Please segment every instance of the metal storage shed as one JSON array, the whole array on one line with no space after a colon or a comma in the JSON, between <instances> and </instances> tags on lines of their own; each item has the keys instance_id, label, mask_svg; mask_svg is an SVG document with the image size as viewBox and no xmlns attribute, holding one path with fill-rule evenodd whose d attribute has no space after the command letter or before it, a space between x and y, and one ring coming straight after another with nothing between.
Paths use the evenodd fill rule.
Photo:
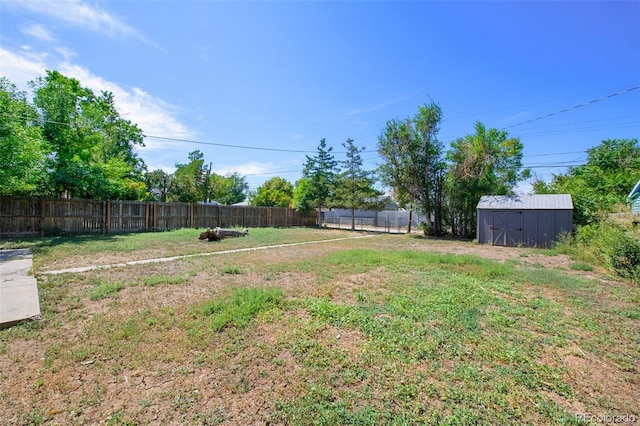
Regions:
<instances>
[{"instance_id":1,"label":"metal storage shed","mask_svg":"<svg viewBox=\"0 0 640 426\"><path fill-rule=\"evenodd\" d=\"M477 206L477 239L479 243L503 246L520 246L549 248L562 232L573 232L573 203L570 194L545 194L543 195L495 196L482 196Z\"/></svg>"}]
</instances>

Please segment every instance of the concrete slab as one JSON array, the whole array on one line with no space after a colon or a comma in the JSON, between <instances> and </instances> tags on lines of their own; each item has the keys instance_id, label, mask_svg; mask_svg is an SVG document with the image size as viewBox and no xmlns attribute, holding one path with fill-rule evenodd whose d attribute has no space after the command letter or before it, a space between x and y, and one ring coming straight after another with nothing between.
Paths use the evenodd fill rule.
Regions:
<instances>
[{"instance_id":1,"label":"concrete slab","mask_svg":"<svg viewBox=\"0 0 640 426\"><path fill-rule=\"evenodd\" d=\"M26 319L37 317L40 315L39 295L38 296L37 280L31 275L32 263L32 257L29 249L16 249L12 250L0 250L0 328L4 328Z\"/></svg>"}]
</instances>

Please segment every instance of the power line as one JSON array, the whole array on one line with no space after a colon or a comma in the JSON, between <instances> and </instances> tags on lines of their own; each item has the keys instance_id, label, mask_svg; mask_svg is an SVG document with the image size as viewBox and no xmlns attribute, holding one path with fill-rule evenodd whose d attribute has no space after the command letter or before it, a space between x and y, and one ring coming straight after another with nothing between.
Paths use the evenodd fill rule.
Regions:
<instances>
[{"instance_id":1,"label":"power line","mask_svg":"<svg viewBox=\"0 0 640 426\"><path fill-rule=\"evenodd\" d=\"M628 122L615 125L599 125L567 129L549 130L525 133L520 133L517 137L530 137L535 136L554 135L572 133L581 133L613 129L620 129L629 128L640 127L640 122Z\"/></svg>"},{"instance_id":2,"label":"power line","mask_svg":"<svg viewBox=\"0 0 640 426\"><path fill-rule=\"evenodd\" d=\"M630 92L634 90L640 89L640 86L635 86L630 88L614 93L580 104L541 116L528 120L508 126L501 128L504 130L526 124L553 116L573 110L582 107L606 100L607 99L624 94Z\"/></svg>"},{"instance_id":3,"label":"power line","mask_svg":"<svg viewBox=\"0 0 640 426\"><path fill-rule=\"evenodd\" d=\"M473 117L475 116L494 113L506 111L514 109L527 107L557 101L563 101L567 99L571 99L576 98L583 96L590 95L590 93L586 93L582 94L576 95L561 97L563 98L548 99L540 101L508 107L487 111L469 114L466 114L461 116L446 118L443 119L442 122L457 120L463 118ZM607 90L616 90L619 88L625 86L617 86L619 87L605 89Z\"/></svg>"},{"instance_id":4,"label":"power line","mask_svg":"<svg viewBox=\"0 0 640 426\"><path fill-rule=\"evenodd\" d=\"M148 135L144 134L145 137L154 139L167 140L171 141L207 145L218 146L232 148L255 150L271 151L280 152L305 153L315 153L316 151L299 150L285 149L273 148L257 147L240 145L226 144L210 142L191 140L187 139L164 137L160 136ZM341 153L347 153L345 152L338 152Z\"/></svg>"},{"instance_id":5,"label":"power line","mask_svg":"<svg viewBox=\"0 0 640 426\"><path fill-rule=\"evenodd\" d=\"M316 151L259 147L210 142L179 138L173 138L154 135L149 135L143 134L143 136L148 138L178 142L198 144L240 149L255 150L277 152L301 153L310 154L316 153ZM635 90L640 89L640 84L590 101L508 126L503 128L503 130L534 122L612 98ZM596 129L629 127L637 125L637 122L626 122L615 126L591 126L560 130L548 130L525 134L525 136L552 134L566 132L587 131ZM533 168L567 167L581 165L571 162L563 163L536 164L528 167ZM578 152L556 153L547 153L523 156L523 158L528 157L536 157L584 153L588 151L576 151ZM300 170L288 170L285 171L255 174L251 174L246 176L270 175L281 173L296 173ZM39 122L60 125L71 127L73 124L59 122L40 118ZM373 160L380 155L363 159L363 161L368 161ZM16 117L16 114L0 113L0 115ZM336 151L331 152L335 154L345 154L348 152ZM558 126L566 126L580 123L566 123ZM368 138L369 136L355 138L354 141ZM543 126L539 129L552 127L552 126ZM373 154L377 154L377 150L373 150ZM604 119L594 121L606 121Z\"/></svg>"},{"instance_id":6,"label":"power line","mask_svg":"<svg viewBox=\"0 0 640 426\"><path fill-rule=\"evenodd\" d=\"M230 148L276 152L282 152L312 154L317 151L274 148L270 148L240 145L219 143L179 138L175 138L143 134L144 137L148 138L178 142L225 147ZM639 89L640 89L640 84L593 100L528 120L501 128L504 130L537 121L595 103ZM610 127L597 128L599 127L593 127L576 128L565 130L564 132L571 131L571 132L592 130L597 129L601 130ZM532 136L537 135L562 133L564 131L558 130L556 131L542 131L535 133L524 134L524 136ZM67 126L71 127L71 123L65 123L44 119L40 122ZM636 125L636 122L626 122L612 128L630 127ZM331 151L335 154L346 154L346 151ZM355 138L354 141L370 137L370 136ZM578 124L576 123L567 123L565 125ZM5 113L1 115L9 116L10 114Z\"/></svg>"},{"instance_id":7,"label":"power line","mask_svg":"<svg viewBox=\"0 0 640 426\"><path fill-rule=\"evenodd\" d=\"M553 153L535 154L527 155L523 155L523 158L533 157L552 156L559 155L563 155L580 154L587 153L587 151L573 151L571 152Z\"/></svg>"},{"instance_id":8,"label":"power line","mask_svg":"<svg viewBox=\"0 0 640 426\"><path fill-rule=\"evenodd\" d=\"M302 172L302 169L298 169L296 170L287 170L277 171L258 173L254 173L243 175L246 176L262 176L269 175L282 174L297 173Z\"/></svg>"},{"instance_id":9,"label":"power line","mask_svg":"<svg viewBox=\"0 0 640 426\"><path fill-rule=\"evenodd\" d=\"M597 123L606 122L625 120L638 120L640 117L637 113L636 115L631 115L611 117L602 118L586 120L569 122L557 123L553 124L539 125L530 130L543 129L553 129L576 125L593 124Z\"/></svg>"}]
</instances>

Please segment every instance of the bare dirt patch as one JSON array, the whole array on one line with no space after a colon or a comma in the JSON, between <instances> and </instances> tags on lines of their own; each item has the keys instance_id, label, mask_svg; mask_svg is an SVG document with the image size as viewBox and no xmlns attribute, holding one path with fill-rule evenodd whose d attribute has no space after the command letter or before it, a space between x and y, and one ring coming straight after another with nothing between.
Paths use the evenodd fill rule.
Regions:
<instances>
[{"instance_id":1,"label":"bare dirt patch","mask_svg":"<svg viewBox=\"0 0 640 426\"><path fill-rule=\"evenodd\" d=\"M574 341L569 346L561 348L547 348L547 352L540 360L540 364L561 368L564 372L564 379L576 392L576 398L562 396L552 392L546 392L550 397L571 412L580 413L598 413L604 398L611 412L620 413L628 413L638 409L638 400L637 396L638 376L625 371L615 364L599 355L582 348Z\"/></svg>"}]
</instances>

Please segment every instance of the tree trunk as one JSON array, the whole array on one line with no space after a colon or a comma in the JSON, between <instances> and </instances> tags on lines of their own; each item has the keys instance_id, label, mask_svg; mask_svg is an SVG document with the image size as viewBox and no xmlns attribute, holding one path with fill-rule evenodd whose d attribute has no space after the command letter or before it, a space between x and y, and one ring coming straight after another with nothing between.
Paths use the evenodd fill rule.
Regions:
<instances>
[{"instance_id":1,"label":"tree trunk","mask_svg":"<svg viewBox=\"0 0 640 426\"><path fill-rule=\"evenodd\" d=\"M351 230L354 231L355 231L355 208L353 207L351 207Z\"/></svg>"}]
</instances>

